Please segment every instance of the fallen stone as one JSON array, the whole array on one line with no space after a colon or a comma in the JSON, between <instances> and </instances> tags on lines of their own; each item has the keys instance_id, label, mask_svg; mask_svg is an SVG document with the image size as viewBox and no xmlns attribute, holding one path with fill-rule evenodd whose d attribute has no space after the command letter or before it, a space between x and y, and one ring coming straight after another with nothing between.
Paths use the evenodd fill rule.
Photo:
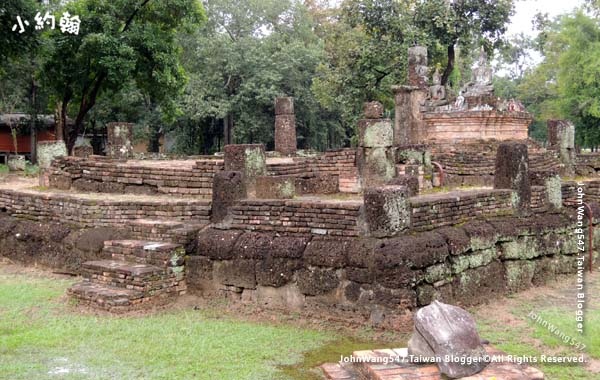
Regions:
<instances>
[{"instance_id":1,"label":"fallen stone","mask_svg":"<svg viewBox=\"0 0 600 380\"><path fill-rule=\"evenodd\" d=\"M472 316L466 311L458 307L435 301L433 303L417 311L414 318L415 332L409 343L409 354L443 357L449 356L456 359L448 361L442 360L437 363L441 373L451 378L459 378L476 374L483 370L487 364L484 360L486 353L476 329L476 325ZM466 363L462 364L460 358L469 358Z\"/></svg>"}]
</instances>

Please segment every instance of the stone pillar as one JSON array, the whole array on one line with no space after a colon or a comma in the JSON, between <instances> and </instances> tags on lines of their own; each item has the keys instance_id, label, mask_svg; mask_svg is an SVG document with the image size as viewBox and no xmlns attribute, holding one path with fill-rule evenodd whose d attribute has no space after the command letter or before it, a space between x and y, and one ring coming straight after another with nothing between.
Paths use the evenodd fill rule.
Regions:
<instances>
[{"instance_id":1,"label":"stone pillar","mask_svg":"<svg viewBox=\"0 0 600 380\"><path fill-rule=\"evenodd\" d=\"M514 205L521 212L525 211L529 208L531 199L531 191L529 175L528 149L526 143L510 142L499 144L496 157L494 184L494 189L510 189L515 192Z\"/></svg>"},{"instance_id":2,"label":"stone pillar","mask_svg":"<svg viewBox=\"0 0 600 380\"><path fill-rule=\"evenodd\" d=\"M243 179L242 173L238 171L220 171L215 173L213 178L212 195L212 200L211 223L217 223L226 222L230 214L230 207L234 205L237 201L246 197L246 188Z\"/></svg>"},{"instance_id":3,"label":"stone pillar","mask_svg":"<svg viewBox=\"0 0 600 380\"><path fill-rule=\"evenodd\" d=\"M233 144L231 145L226 145L224 149L224 169L227 171L237 171L241 172L246 189L249 196L255 196L255 191L256 177L263 176L267 174L264 144Z\"/></svg>"},{"instance_id":4,"label":"stone pillar","mask_svg":"<svg viewBox=\"0 0 600 380\"><path fill-rule=\"evenodd\" d=\"M380 186L396 176L396 171L394 159L393 144L393 129L390 119L382 119L383 111L383 106L378 102L371 102L364 105L364 112L365 118L359 121L359 148L357 154L357 164L363 189L373 186Z\"/></svg>"},{"instance_id":5,"label":"stone pillar","mask_svg":"<svg viewBox=\"0 0 600 380\"><path fill-rule=\"evenodd\" d=\"M427 47L415 46L408 49L408 86L392 86L392 90L395 95L395 113L394 136L394 146L400 146L416 144L423 142L425 135L424 125L421 110L428 96L428 70Z\"/></svg>"},{"instance_id":6,"label":"stone pillar","mask_svg":"<svg viewBox=\"0 0 600 380\"><path fill-rule=\"evenodd\" d=\"M366 224L367 233L371 236L376 237L390 237L409 227L410 223L410 215L408 205L408 189L404 186L383 186L379 187L368 188L364 192L364 220Z\"/></svg>"},{"instance_id":7,"label":"stone pillar","mask_svg":"<svg viewBox=\"0 0 600 380\"><path fill-rule=\"evenodd\" d=\"M297 149L296 132L296 124L295 119L293 97L279 97L275 99L275 150L283 155L294 155Z\"/></svg>"},{"instance_id":8,"label":"stone pillar","mask_svg":"<svg viewBox=\"0 0 600 380\"><path fill-rule=\"evenodd\" d=\"M58 141L41 141L37 143L37 147L38 165L42 170L49 168L51 164L53 159L60 157L67 156L68 154L64 141L60 140Z\"/></svg>"},{"instance_id":9,"label":"stone pillar","mask_svg":"<svg viewBox=\"0 0 600 380\"><path fill-rule=\"evenodd\" d=\"M408 49L408 82L409 86L413 86L424 89L427 89L429 85L428 80L428 58L427 56L428 52L426 47L420 46L413 46Z\"/></svg>"},{"instance_id":10,"label":"stone pillar","mask_svg":"<svg viewBox=\"0 0 600 380\"><path fill-rule=\"evenodd\" d=\"M107 143L106 152L109 157L119 159L125 159L133 157L133 131L134 123L129 123L113 122L107 124Z\"/></svg>"},{"instance_id":11,"label":"stone pillar","mask_svg":"<svg viewBox=\"0 0 600 380\"><path fill-rule=\"evenodd\" d=\"M575 126L570 121L564 120L547 120L548 149L556 151L559 153L561 161L565 166L567 174L574 174L574 166L576 154L575 151Z\"/></svg>"},{"instance_id":12,"label":"stone pillar","mask_svg":"<svg viewBox=\"0 0 600 380\"><path fill-rule=\"evenodd\" d=\"M422 143L425 139L425 124L423 120L421 109L427 98L427 90L418 87L410 86L391 86L395 96L394 145L402 146Z\"/></svg>"}]
</instances>

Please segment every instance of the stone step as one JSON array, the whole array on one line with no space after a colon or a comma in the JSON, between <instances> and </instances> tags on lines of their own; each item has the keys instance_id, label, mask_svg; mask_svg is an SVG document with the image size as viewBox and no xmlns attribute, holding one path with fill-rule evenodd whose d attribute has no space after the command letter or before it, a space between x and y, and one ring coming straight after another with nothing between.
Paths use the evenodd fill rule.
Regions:
<instances>
[{"instance_id":1,"label":"stone step","mask_svg":"<svg viewBox=\"0 0 600 380\"><path fill-rule=\"evenodd\" d=\"M139 291L114 287L107 285L84 281L75 284L67 290L68 295L85 305L110 311L126 310L131 308L135 305L143 303L143 293Z\"/></svg>"},{"instance_id":2,"label":"stone step","mask_svg":"<svg viewBox=\"0 0 600 380\"><path fill-rule=\"evenodd\" d=\"M112 260L86 261L82 266L82 274L84 278L93 283L103 284L120 288L131 289L142 292L146 297L161 292L172 291L181 284L185 284L183 280L184 271L173 272L171 268L161 268L146 264L138 264Z\"/></svg>"},{"instance_id":3,"label":"stone step","mask_svg":"<svg viewBox=\"0 0 600 380\"><path fill-rule=\"evenodd\" d=\"M142 279L151 278L156 275L162 274L166 272L166 268L161 268L146 264L139 264L113 260L99 260L95 261L89 261L82 264L83 269L92 273L107 273L123 278L129 277Z\"/></svg>"},{"instance_id":4,"label":"stone step","mask_svg":"<svg viewBox=\"0 0 600 380\"><path fill-rule=\"evenodd\" d=\"M141 240L109 240L104 242L104 246L103 251L106 257L110 257L114 260L130 262L130 263L147 264L162 267L179 267L184 265L184 261L185 251L181 244Z\"/></svg>"},{"instance_id":5,"label":"stone step","mask_svg":"<svg viewBox=\"0 0 600 380\"><path fill-rule=\"evenodd\" d=\"M140 219L131 222L128 226L131 232L131 236L135 239L144 240L169 242L183 245L187 249L190 244L194 241L198 232L206 226L206 223L183 222L171 220L149 219ZM192 250L194 247L190 247Z\"/></svg>"},{"instance_id":6,"label":"stone step","mask_svg":"<svg viewBox=\"0 0 600 380\"><path fill-rule=\"evenodd\" d=\"M139 291L130 289L125 289L105 284L83 281L73 285L67 290L67 294L73 299L77 300L78 304L114 313L121 313L145 309L149 309L153 307L166 304L175 300L177 293L161 292L148 296Z\"/></svg>"}]
</instances>

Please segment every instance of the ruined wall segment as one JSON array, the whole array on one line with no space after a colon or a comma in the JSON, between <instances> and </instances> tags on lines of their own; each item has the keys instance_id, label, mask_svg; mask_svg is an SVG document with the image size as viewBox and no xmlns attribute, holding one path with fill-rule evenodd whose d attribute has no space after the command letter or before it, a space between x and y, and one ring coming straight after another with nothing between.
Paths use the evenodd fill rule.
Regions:
<instances>
[{"instance_id":1,"label":"ruined wall segment","mask_svg":"<svg viewBox=\"0 0 600 380\"><path fill-rule=\"evenodd\" d=\"M125 198L110 199L95 197L85 197L67 194L31 191L21 191L2 189L0 193L0 208L4 209L6 213L12 216L43 222L56 222L67 223L82 227L124 226L134 220L147 218L154 219L169 219L193 221L208 224L211 207L209 200L185 200L160 197L153 199L136 199L130 196Z\"/></svg>"},{"instance_id":2,"label":"ruined wall segment","mask_svg":"<svg viewBox=\"0 0 600 380\"><path fill-rule=\"evenodd\" d=\"M296 309L316 307L339 315L350 310L354 317L361 316L375 325L392 327L402 319L405 311L429 304L435 299L445 302L472 305L483 303L492 298L544 283L558 274L573 273L576 269L577 246L568 231L569 219L562 214L539 214L526 219L507 216L486 220L473 220L461 226L440 228L433 231L414 233L384 239L305 235L282 236L267 232L207 229L199 233L197 251L190 257L188 282L192 288L200 290L205 294L217 293L248 302L257 302L263 305Z\"/></svg>"}]
</instances>

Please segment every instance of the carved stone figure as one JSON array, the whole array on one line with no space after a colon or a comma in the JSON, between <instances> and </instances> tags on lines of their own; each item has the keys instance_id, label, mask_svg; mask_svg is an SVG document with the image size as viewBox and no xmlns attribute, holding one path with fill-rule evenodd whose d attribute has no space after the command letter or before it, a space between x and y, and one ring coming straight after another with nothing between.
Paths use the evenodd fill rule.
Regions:
<instances>
[{"instance_id":1,"label":"carved stone figure","mask_svg":"<svg viewBox=\"0 0 600 380\"><path fill-rule=\"evenodd\" d=\"M461 110L465 107L464 106L465 99L461 92L457 97L455 102L454 105L454 109L457 110Z\"/></svg>"},{"instance_id":2,"label":"carved stone figure","mask_svg":"<svg viewBox=\"0 0 600 380\"><path fill-rule=\"evenodd\" d=\"M478 62L472 73L472 81L465 86L464 92L467 97L473 96L492 95L493 93L493 86L492 84L493 72L487 60L486 54L482 47Z\"/></svg>"},{"instance_id":3,"label":"carved stone figure","mask_svg":"<svg viewBox=\"0 0 600 380\"><path fill-rule=\"evenodd\" d=\"M430 88L429 93L429 98L434 101L442 100L446 98L446 91L445 86L441 85L441 76L437 67L433 77L433 84Z\"/></svg>"}]
</instances>

